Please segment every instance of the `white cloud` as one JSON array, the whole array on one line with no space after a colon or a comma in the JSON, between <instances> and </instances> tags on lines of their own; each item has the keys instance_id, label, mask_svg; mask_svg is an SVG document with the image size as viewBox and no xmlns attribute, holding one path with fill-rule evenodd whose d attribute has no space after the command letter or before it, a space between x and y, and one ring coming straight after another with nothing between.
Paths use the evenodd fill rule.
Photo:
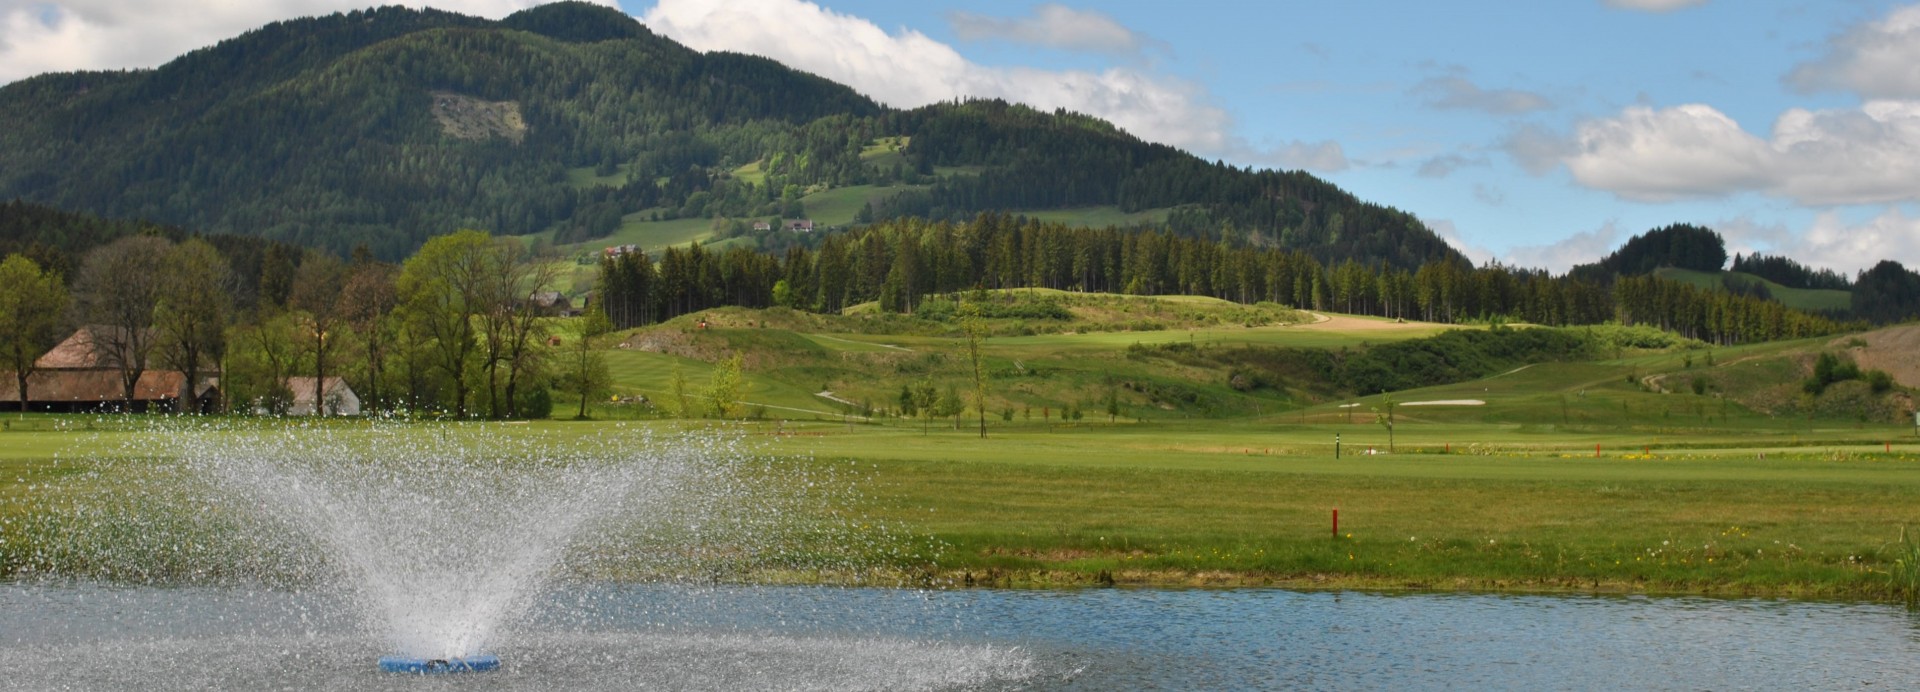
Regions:
<instances>
[{"instance_id":1,"label":"white cloud","mask_svg":"<svg viewBox=\"0 0 1920 692\"><path fill-rule=\"evenodd\" d=\"M1920 28L1920 4L1896 9L1882 19L1857 26L1829 40L1826 54L1817 60L1799 66L1784 78L1788 84L1803 91L1836 90L1852 91L1870 99L1915 99L1920 96Z\"/></svg>"},{"instance_id":2,"label":"white cloud","mask_svg":"<svg viewBox=\"0 0 1920 692\"><path fill-rule=\"evenodd\" d=\"M1503 257L1503 262L1509 266L1524 268L1543 268L1555 273L1565 272L1575 265L1595 262L1614 250L1620 233L1616 222L1610 221L1599 228L1574 234L1552 244L1512 247Z\"/></svg>"},{"instance_id":3,"label":"white cloud","mask_svg":"<svg viewBox=\"0 0 1920 692\"><path fill-rule=\"evenodd\" d=\"M1140 54L1153 41L1122 25L1106 14L1088 10L1078 10L1061 5L1048 3L1035 7L1032 16L1020 18L1002 18L957 11L949 13L948 20L962 41L999 40L1071 50L1122 55Z\"/></svg>"},{"instance_id":4,"label":"white cloud","mask_svg":"<svg viewBox=\"0 0 1920 692\"><path fill-rule=\"evenodd\" d=\"M1606 5L1618 9L1624 9L1662 13L1704 4L1708 0L1604 0Z\"/></svg>"},{"instance_id":5,"label":"white cloud","mask_svg":"<svg viewBox=\"0 0 1920 692\"><path fill-rule=\"evenodd\" d=\"M1608 190L1628 199L1662 201L1691 196L1710 196L1766 185L1768 164L1766 145L1719 111L1705 105L1688 105L1659 110L1643 106L1628 107L1619 117L1582 122L1575 135L1576 154L1562 160L1577 181L1586 186Z\"/></svg>"},{"instance_id":6,"label":"white cloud","mask_svg":"<svg viewBox=\"0 0 1920 692\"><path fill-rule=\"evenodd\" d=\"M367 0L259 0L244 2L197 0L0 0L0 84L46 72L154 67L191 50L207 46L274 21L367 8ZM443 10L496 18L540 3L545 0L434 0L433 6Z\"/></svg>"},{"instance_id":7,"label":"white cloud","mask_svg":"<svg viewBox=\"0 0 1920 692\"><path fill-rule=\"evenodd\" d=\"M1474 243L1466 239L1451 220L1421 217L1420 221L1436 234L1442 240L1463 254L1471 262L1477 266L1485 264L1495 256L1494 252L1483 246Z\"/></svg>"},{"instance_id":8,"label":"white cloud","mask_svg":"<svg viewBox=\"0 0 1920 692\"><path fill-rule=\"evenodd\" d=\"M1878 261L1890 259L1911 267L1920 266L1920 218L1910 218L1897 207L1891 207L1862 224L1850 225L1835 212L1821 213L1795 246L1784 251L1801 263L1848 272L1855 272L1869 268Z\"/></svg>"},{"instance_id":9,"label":"white cloud","mask_svg":"<svg viewBox=\"0 0 1920 692\"><path fill-rule=\"evenodd\" d=\"M892 107L911 107L960 98L1002 98L1045 110L1063 108L1102 117L1142 138L1184 148L1201 155L1253 163L1337 171L1351 165L1337 142L1289 142L1262 147L1232 134L1233 120L1224 110L1207 102L1206 93L1194 84L1133 69L1111 68L1100 71L989 67L970 62L951 47L910 29L890 33L863 18L838 13L806 0L661 0L641 17L653 30L700 51L725 50L761 55L848 85Z\"/></svg>"},{"instance_id":10,"label":"white cloud","mask_svg":"<svg viewBox=\"0 0 1920 692\"><path fill-rule=\"evenodd\" d=\"M1910 267L1920 266L1920 218L1910 217L1897 206L1889 206L1874 217L1859 223L1851 223L1835 211L1820 213L1806 229L1796 232L1781 224L1763 224L1746 217L1719 222L1715 227L1727 240L1729 253L1751 254L1755 252L1786 257L1813 268L1827 268L1850 274L1869 268L1882 260L1894 260Z\"/></svg>"},{"instance_id":11,"label":"white cloud","mask_svg":"<svg viewBox=\"0 0 1920 692\"><path fill-rule=\"evenodd\" d=\"M1811 205L1882 203L1920 199L1920 102L1874 101L1855 108L1814 111L1792 108L1779 117L1768 140L1749 133L1731 118L1709 106L1693 104L1661 109L1629 106L1619 116L1581 122L1573 136L1556 143L1550 133L1527 129L1510 136L1506 147L1520 165L1537 174L1547 171L1555 153L1578 183L1636 201L1666 201L1756 191Z\"/></svg>"},{"instance_id":12,"label":"white cloud","mask_svg":"<svg viewBox=\"0 0 1920 692\"><path fill-rule=\"evenodd\" d=\"M1486 90L1462 77L1438 77L1424 80L1410 89L1409 93L1421 98L1428 107L1444 110L1454 109L1473 110L1499 115L1518 114L1550 108L1552 104L1546 97L1532 92L1508 89Z\"/></svg>"}]
</instances>

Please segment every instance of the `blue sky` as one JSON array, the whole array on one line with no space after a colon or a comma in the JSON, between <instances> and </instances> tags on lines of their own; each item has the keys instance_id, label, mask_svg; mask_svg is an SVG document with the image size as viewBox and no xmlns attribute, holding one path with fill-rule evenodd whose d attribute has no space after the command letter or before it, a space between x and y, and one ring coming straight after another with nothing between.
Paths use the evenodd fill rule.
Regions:
<instances>
[{"instance_id":1,"label":"blue sky","mask_svg":"<svg viewBox=\"0 0 1920 692\"><path fill-rule=\"evenodd\" d=\"M1884 258L1920 266L1920 3L1880 0L1573 0L1454 2L928 2L853 0L623 0L619 6L663 34L699 49L758 53L843 82L896 107L966 96L996 97L1105 116L1143 137L1244 166L1309 169L1364 198L1413 212L1473 258L1557 269L1599 257L1633 234L1676 221L1714 226L1737 251L1765 251L1851 272ZM0 0L0 81L50 69L146 66L273 19L353 8L346 0L166 0ZM443 0L434 6L497 18L534 0Z\"/></svg>"}]
</instances>

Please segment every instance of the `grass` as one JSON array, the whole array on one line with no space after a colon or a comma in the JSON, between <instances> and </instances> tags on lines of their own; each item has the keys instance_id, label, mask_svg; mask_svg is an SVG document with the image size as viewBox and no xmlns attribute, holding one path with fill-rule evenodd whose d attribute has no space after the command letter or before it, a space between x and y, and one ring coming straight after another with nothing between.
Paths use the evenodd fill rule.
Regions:
<instances>
[{"instance_id":1,"label":"grass","mask_svg":"<svg viewBox=\"0 0 1920 692\"><path fill-rule=\"evenodd\" d=\"M1041 422L1037 418L993 423L987 440L939 420L924 434L918 422L872 425L800 421L745 423L739 429L762 453L824 468L859 468L848 501L816 511L864 517L898 535L924 537L938 552L899 557L881 567L961 582L1019 585L1093 584L1346 586L1423 589L1616 591L1900 599L1913 591L1898 580L1915 555L1899 534L1920 512L1920 442L1908 437L1885 452L1884 439L1907 431L1885 427L1824 429L1789 443L1785 436L1758 438L1739 428L1689 436L1683 445L1642 451L1647 436L1632 430L1572 433L1494 424L1402 422L1399 454L1359 455L1368 446L1384 449L1384 431L1372 423L1287 425L1243 421L1163 423ZM127 432L0 432L0 514L22 511L24 496L89 455L120 448ZM603 433L605 423L541 422L516 430L558 440ZM1344 436L1344 458L1332 458L1334 434ZM1340 509L1341 535L1331 536L1330 513Z\"/></svg>"},{"instance_id":2,"label":"grass","mask_svg":"<svg viewBox=\"0 0 1920 692\"><path fill-rule=\"evenodd\" d=\"M1826 289L1804 289L1788 287L1757 276L1740 272L1706 272L1669 267L1656 270L1655 275L1661 278L1685 282L1699 287L1715 290L1723 290L1722 276L1730 275L1752 282L1760 282L1766 285L1772 297L1787 307L1811 311L1843 311L1851 309L1851 294L1846 291Z\"/></svg>"}]
</instances>

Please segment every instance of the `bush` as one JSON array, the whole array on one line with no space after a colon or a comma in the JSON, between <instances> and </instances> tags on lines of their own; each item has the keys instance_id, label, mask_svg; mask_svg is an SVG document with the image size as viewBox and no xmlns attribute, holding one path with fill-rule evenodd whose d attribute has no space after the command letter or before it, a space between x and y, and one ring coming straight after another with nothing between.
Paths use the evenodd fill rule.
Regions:
<instances>
[{"instance_id":1,"label":"bush","mask_svg":"<svg viewBox=\"0 0 1920 692\"><path fill-rule=\"evenodd\" d=\"M1883 394L1891 390L1893 386L1893 380L1887 372L1878 369L1866 371L1865 377L1873 394Z\"/></svg>"},{"instance_id":2,"label":"bush","mask_svg":"<svg viewBox=\"0 0 1920 692\"><path fill-rule=\"evenodd\" d=\"M528 419L545 419L551 417L554 405L552 395L548 387L544 383L523 389L518 395L517 408L521 416Z\"/></svg>"}]
</instances>

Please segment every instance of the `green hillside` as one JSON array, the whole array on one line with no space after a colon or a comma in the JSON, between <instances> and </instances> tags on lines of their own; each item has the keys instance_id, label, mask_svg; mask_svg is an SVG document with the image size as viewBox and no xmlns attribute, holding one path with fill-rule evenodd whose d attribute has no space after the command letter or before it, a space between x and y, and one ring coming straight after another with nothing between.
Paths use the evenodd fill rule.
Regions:
<instances>
[{"instance_id":1,"label":"green hillside","mask_svg":"<svg viewBox=\"0 0 1920 692\"><path fill-rule=\"evenodd\" d=\"M1652 272L1656 277L1683 282L1705 289L1724 290L1729 277L1740 284L1763 284L1772 298L1791 308L1810 311L1845 312L1851 308L1851 294L1846 291L1826 289L1804 289L1788 287L1760 277L1740 272L1711 272L1670 267L1663 267Z\"/></svg>"},{"instance_id":2,"label":"green hillside","mask_svg":"<svg viewBox=\"0 0 1920 692\"><path fill-rule=\"evenodd\" d=\"M1014 210L1078 225L1158 223L1179 234L1211 237L1226 225L1329 261L1349 258L1406 267L1459 255L1408 213L1362 201L1307 173L1241 170L1145 142L1097 119L994 101L950 102L907 111L888 110L845 87L759 57L698 52L661 37L617 10L583 2L550 3L494 21L437 11L393 7L277 22L148 70L40 75L0 87L0 196L116 218L142 218L204 232L256 235L345 253L363 244L385 259L402 259L428 237L467 227L510 235L541 234L558 245L681 243L700 236L712 220L810 216L825 225L842 226L860 214L964 220L982 211Z\"/></svg>"}]
</instances>

